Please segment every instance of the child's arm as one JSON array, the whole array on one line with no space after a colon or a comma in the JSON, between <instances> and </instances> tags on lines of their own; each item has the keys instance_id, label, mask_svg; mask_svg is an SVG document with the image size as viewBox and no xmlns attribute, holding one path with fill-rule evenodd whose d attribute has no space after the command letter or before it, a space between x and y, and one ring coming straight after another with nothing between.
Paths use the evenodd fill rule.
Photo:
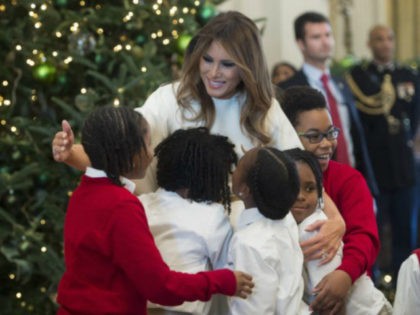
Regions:
<instances>
[{"instance_id":1,"label":"child's arm","mask_svg":"<svg viewBox=\"0 0 420 315\"><path fill-rule=\"evenodd\" d=\"M334 258L339 248L346 228L345 223L336 206L329 196L324 192L323 196L325 206L324 211L329 219L327 220L318 221L307 227L308 231L320 230L317 236L301 243L302 250L306 261L317 259L322 259L320 263L328 263Z\"/></svg>"},{"instance_id":2,"label":"child's arm","mask_svg":"<svg viewBox=\"0 0 420 315\"><path fill-rule=\"evenodd\" d=\"M193 301L197 300L206 301L214 294L219 293L227 295L237 295L245 298L251 291L253 285L249 275L239 272L235 272L225 269L194 274L189 274L171 271L164 262L155 244L147 224L147 220L143 208L137 203L133 202L122 207L115 216L112 223L111 246L114 252L114 260L127 275L127 278L131 280L140 295L153 302L164 305L177 305L187 301Z\"/></svg>"},{"instance_id":3,"label":"child's arm","mask_svg":"<svg viewBox=\"0 0 420 315\"><path fill-rule=\"evenodd\" d=\"M310 306L312 310L317 311L328 310L329 314L336 314L343 306L346 301L346 298L352 285L352 281L349 275L345 271L339 270L335 270L324 277L319 284L315 287L313 292L316 296L315 300L311 304Z\"/></svg>"},{"instance_id":4,"label":"child's arm","mask_svg":"<svg viewBox=\"0 0 420 315\"><path fill-rule=\"evenodd\" d=\"M85 152L82 145L78 144L74 144L74 135L70 125L66 120L63 120L62 125L62 131L57 132L52 142L52 149L54 160L58 162L63 162L77 169L84 171L90 164L89 158Z\"/></svg>"}]
</instances>

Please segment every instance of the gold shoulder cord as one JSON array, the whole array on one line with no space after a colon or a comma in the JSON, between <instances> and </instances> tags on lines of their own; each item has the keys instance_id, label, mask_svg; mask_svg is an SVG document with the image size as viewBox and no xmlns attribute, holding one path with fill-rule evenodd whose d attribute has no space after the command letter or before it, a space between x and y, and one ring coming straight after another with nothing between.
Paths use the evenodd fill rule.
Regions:
<instances>
[{"instance_id":1,"label":"gold shoulder cord","mask_svg":"<svg viewBox=\"0 0 420 315\"><path fill-rule=\"evenodd\" d=\"M369 115L383 115L387 118L389 133L394 134L398 133L400 128L400 121L392 115L391 116L390 112L395 103L396 98L396 94L394 86L393 87L391 76L388 74L385 75L381 86L380 92L376 94L369 96L365 95L360 89L350 74L346 74L346 81L348 82L349 86L353 93L356 97L356 107L361 111Z\"/></svg>"},{"instance_id":2,"label":"gold shoulder cord","mask_svg":"<svg viewBox=\"0 0 420 315\"><path fill-rule=\"evenodd\" d=\"M392 83L391 76L388 74L385 75L383 81L381 85L381 89L379 93L369 96L365 95L360 89L350 74L346 74L346 80L348 83L350 88L357 99L356 102L356 107L363 112L367 114L374 115L383 115L388 116L392 107L393 107L396 99L396 95L394 87Z\"/></svg>"}]
</instances>

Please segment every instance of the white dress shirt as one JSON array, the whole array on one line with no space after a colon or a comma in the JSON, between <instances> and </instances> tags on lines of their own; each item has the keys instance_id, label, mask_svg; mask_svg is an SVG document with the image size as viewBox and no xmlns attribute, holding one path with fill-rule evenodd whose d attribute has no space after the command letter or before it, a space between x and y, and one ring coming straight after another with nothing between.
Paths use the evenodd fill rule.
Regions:
<instances>
[{"instance_id":1,"label":"white dress shirt","mask_svg":"<svg viewBox=\"0 0 420 315\"><path fill-rule=\"evenodd\" d=\"M420 263L417 255L411 254L401 265L398 275L396 294L394 302L394 315L405 315L420 314Z\"/></svg>"},{"instance_id":2,"label":"white dress shirt","mask_svg":"<svg viewBox=\"0 0 420 315\"><path fill-rule=\"evenodd\" d=\"M229 267L238 270L242 270L252 275L255 286L252 294L246 299L234 297L228 299L232 315L251 315L310 314L308 306L302 301L304 285L302 277L303 257L298 240L298 229L294 219L289 212L283 220L270 220L261 215L257 208L251 208L243 211L240 215L238 223L238 229L233 236L229 250L228 259Z\"/></svg>"},{"instance_id":3,"label":"white dress shirt","mask_svg":"<svg viewBox=\"0 0 420 315\"><path fill-rule=\"evenodd\" d=\"M152 146L154 147L177 129L183 129L204 126L203 121L192 121L187 118L193 118L200 108L199 102L192 102L192 108L195 113L188 112L186 118L183 116L175 96L180 83L175 83L162 86L152 93L143 106L136 109L143 115L150 125L151 129ZM244 129L241 128L240 121L241 112L246 99L246 95L242 93L238 93L228 99L220 99L212 98L215 105L215 120L210 130L211 134L219 134L228 137L235 146L235 150L239 158L244 154L243 149L248 150L254 147L257 143L251 139ZM303 148L295 130L287 118L276 100L273 98L272 103L265 120L265 126L269 135L273 138L271 145L281 150L291 149L297 147ZM139 186L141 192L147 192L154 191L157 187L155 176L155 163L152 163L145 178Z\"/></svg>"},{"instance_id":4,"label":"white dress shirt","mask_svg":"<svg viewBox=\"0 0 420 315\"><path fill-rule=\"evenodd\" d=\"M356 315L378 315L382 309L386 309L389 315L393 312L390 304L386 299L382 292L375 288L374 284L371 278L364 272L353 284L348 295L345 309L347 314ZM307 273L305 284L305 299L309 304L315 298L312 294L313 288L328 274L341 265L343 254L343 243L340 247L332 261L324 265L320 265L321 259L312 260L305 263L305 273ZM304 231L308 226L318 220L326 220L327 218L324 212L317 208L314 213L303 220L299 225L299 240L304 241L317 235L319 231Z\"/></svg>"},{"instance_id":5,"label":"white dress shirt","mask_svg":"<svg viewBox=\"0 0 420 315\"><path fill-rule=\"evenodd\" d=\"M335 84L332 78L329 82L329 86L332 93L337 102L339 115L340 115L345 140L346 140L351 166L355 167L355 161L354 154L353 143L351 135L351 123L350 114L347 107L344 103L344 99L341 93L339 88ZM309 85L314 88L320 91L324 96L327 101L327 98L326 92L320 79L323 73L327 73L330 77L330 72L328 68L324 71L321 70L309 64L304 63L302 69L304 73L308 80Z\"/></svg>"},{"instance_id":6,"label":"white dress shirt","mask_svg":"<svg viewBox=\"0 0 420 315\"><path fill-rule=\"evenodd\" d=\"M173 270L192 273L226 267L228 245L232 235L232 230L228 218L222 205L214 203L198 203L183 198L176 193L159 188L155 193L142 194L139 198L144 206L149 226L157 246L164 260ZM205 303L200 301L187 302L175 307L157 306L166 309L200 315L209 314L210 302Z\"/></svg>"}]
</instances>

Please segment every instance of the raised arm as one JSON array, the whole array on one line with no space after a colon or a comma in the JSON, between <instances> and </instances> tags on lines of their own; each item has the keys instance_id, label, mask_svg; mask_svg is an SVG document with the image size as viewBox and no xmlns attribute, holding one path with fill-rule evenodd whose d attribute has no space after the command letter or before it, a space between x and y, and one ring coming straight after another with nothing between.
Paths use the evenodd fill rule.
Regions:
<instances>
[{"instance_id":1,"label":"raised arm","mask_svg":"<svg viewBox=\"0 0 420 315\"><path fill-rule=\"evenodd\" d=\"M70 125L67 120L62 120L62 130L56 133L52 142L52 151L54 160L58 162L63 162L70 166L83 171L90 165L90 161L81 144L74 144L74 135Z\"/></svg>"}]
</instances>

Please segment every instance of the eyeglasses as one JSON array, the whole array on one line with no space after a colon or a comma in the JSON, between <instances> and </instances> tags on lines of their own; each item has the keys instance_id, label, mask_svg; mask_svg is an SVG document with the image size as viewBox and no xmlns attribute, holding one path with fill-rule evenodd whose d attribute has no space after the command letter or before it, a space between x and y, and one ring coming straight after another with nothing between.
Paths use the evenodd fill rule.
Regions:
<instances>
[{"instance_id":1,"label":"eyeglasses","mask_svg":"<svg viewBox=\"0 0 420 315\"><path fill-rule=\"evenodd\" d=\"M337 139L340 132L340 129L337 127L332 127L332 128L325 133L324 133L317 131L312 131L304 133L298 133L299 136L304 137L308 139L309 143L315 144L319 143L325 138L328 140L335 140Z\"/></svg>"}]
</instances>

